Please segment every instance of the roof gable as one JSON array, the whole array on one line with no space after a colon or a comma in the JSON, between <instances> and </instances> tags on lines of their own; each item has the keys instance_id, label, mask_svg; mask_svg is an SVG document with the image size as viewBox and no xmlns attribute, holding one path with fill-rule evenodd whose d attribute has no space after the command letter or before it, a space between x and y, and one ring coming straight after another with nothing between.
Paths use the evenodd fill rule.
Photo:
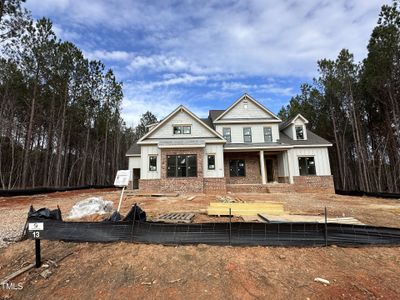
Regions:
<instances>
[{"instance_id":1,"label":"roof gable","mask_svg":"<svg viewBox=\"0 0 400 300\"><path fill-rule=\"evenodd\" d=\"M267 119L277 121L281 121L277 116L253 98L247 94L244 94L229 107L218 116L214 121L215 122L224 120L253 119Z\"/></svg>"},{"instance_id":2,"label":"roof gable","mask_svg":"<svg viewBox=\"0 0 400 300\"><path fill-rule=\"evenodd\" d=\"M181 105L165 118L150 131L138 141L139 144L147 139L154 138L197 138L195 137L217 138L224 141L223 137L202 120L199 118L185 107ZM192 125L192 130L190 135L178 135L180 136L173 135L173 125L188 125Z\"/></svg>"},{"instance_id":3,"label":"roof gable","mask_svg":"<svg viewBox=\"0 0 400 300\"><path fill-rule=\"evenodd\" d=\"M305 117L300 114L298 114L293 117L289 118L288 120L284 122L279 126L281 131L287 127L292 124L295 124L298 119L300 119L302 120L304 124L308 124L309 122Z\"/></svg>"}]
</instances>

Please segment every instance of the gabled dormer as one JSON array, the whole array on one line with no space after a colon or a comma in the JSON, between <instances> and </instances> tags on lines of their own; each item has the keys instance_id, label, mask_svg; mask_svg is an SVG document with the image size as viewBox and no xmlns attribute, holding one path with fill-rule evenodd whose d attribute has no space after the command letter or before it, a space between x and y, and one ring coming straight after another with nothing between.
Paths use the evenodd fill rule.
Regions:
<instances>
[{"instance_id":1,"label":"gabled dormer","mask_svg":"<svg viewBox=\"0 0 400 300\"><path fill-rule=\"evenodd\" d=\"M308 120L300 114L297 114L297 115L291 118L285 122L280 125L280 130L282 131L293 140L307 140L307 132L306 125L308 124Z\"/></svg>"}]
</instances>

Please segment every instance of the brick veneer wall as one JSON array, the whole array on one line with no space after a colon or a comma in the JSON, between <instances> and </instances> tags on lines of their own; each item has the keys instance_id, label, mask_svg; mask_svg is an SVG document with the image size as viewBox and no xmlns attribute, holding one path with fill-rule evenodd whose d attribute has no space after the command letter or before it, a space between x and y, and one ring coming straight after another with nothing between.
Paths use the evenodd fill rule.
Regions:
<instances>
[{"instance_id":1,"label":"brick veneer wall","mask_svg":"<svg viewBox=\"0 0 400 300\"><path fill-rule=\"evenodd\" d=\"M215 194L218 193L226 193L226 182L225 178L204 178L204 192L207 193Z\"/></svg>"},{"instance_id":2,"label":"brick veneer wall","mask_svg":"<svg viewBox=\"0 0 400 300\"><path fill-rule=\"evenodd\" d=\"M259 155L258 151L253 153L224 153L224 170L227 184L262 184L260 165L259 159ZM245 177L230 177L229 161L232 159L241 159L245 160Z\"/></svg>"},{"instance_id":3,"label":"brick veneer wall","mask_svg":"<svg viewBox=\"0 0 400 300\"><path fill-rule=\"evenodd\" d=\"M184 149L180 150L174 149L161 149L161 179L141 179L139 182L139 189L144 192L152 192L156 191L167 192L180 192L184 193L189 192L224 193L226 192L225 178L203 178L203 169L204 149L200 148L195 148L191 149ZM197 157L197 177L167 177L167 155L189 155L194 153Z\"/></svg>"},{"instance_id":4,"label":"brick veneer wall","mask_svg":"<svg viewBox=\"0 0 400 300\"><path fill-rule=\"evenodd\" d=\"M293 177L294 183L293 185L296 192L322 192L335 193L334 184L332 175L327 175L329 176L295 176Z\"/></svg>"}]
</instances>

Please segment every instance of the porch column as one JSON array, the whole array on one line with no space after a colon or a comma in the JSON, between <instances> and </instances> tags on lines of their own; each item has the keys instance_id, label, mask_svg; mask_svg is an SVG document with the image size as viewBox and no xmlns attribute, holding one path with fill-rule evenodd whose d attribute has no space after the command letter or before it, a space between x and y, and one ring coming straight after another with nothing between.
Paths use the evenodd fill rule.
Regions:
<instances>
[{"instance_id":1,"label":"porch column","mask_svg":"<svg viewBox=\"0 0 400 300\"><path fill-rule=\"evenodd\" d=\"M262 184L266 184L266 171L265 167L264 152L262 149L260 152L260 165L262 180Z\"/></svg>"},{"instance_id":2,"label":"porch column","mask_svg":"<svg viewBox=\"0 0 400 300\"><path fill-rule=\"evenodd\" d=\"M288 164L288 171L289 179L289 183L292 184L294 183L293 179L292 168L293 161L292 160L292 156L289 150L286 151L286 152Z\"/></svg>"}]
</instances>

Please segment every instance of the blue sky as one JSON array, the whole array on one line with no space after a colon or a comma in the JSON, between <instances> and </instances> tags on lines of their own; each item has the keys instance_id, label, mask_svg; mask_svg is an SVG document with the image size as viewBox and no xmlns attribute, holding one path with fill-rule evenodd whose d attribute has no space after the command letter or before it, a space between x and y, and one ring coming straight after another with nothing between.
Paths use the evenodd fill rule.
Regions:
<instances>
[{"instance_id":1,"label":"blue sky","mask_svg":"<svg viewBox=\"0 0 400 300\"><path fill-rule=\"evenodd\" d=\"M201 117L206 117L209 109L225 109L246 91L274 112L278 112L281 106L287 104L291 97L297 94L301 83L310 82L317 73L316 61L322 58L334 59L342 48L347 48L354 54L357 62L366 56L366 47L371 32L376 23L381 5L391 1L373 0L339 0L323 1L269 0L241 1L227 0L205 1L170 1L84 0L28 0L26 6L35 18L48 17L53 21L56 33L61 39L71 41L81 48L88 58L102 60L108 68L112 68L124 86L123 117L129 125L135 125L143 112L150 110L160 118L166 115L181 103Z\"/></svg>"}]
</instances>

